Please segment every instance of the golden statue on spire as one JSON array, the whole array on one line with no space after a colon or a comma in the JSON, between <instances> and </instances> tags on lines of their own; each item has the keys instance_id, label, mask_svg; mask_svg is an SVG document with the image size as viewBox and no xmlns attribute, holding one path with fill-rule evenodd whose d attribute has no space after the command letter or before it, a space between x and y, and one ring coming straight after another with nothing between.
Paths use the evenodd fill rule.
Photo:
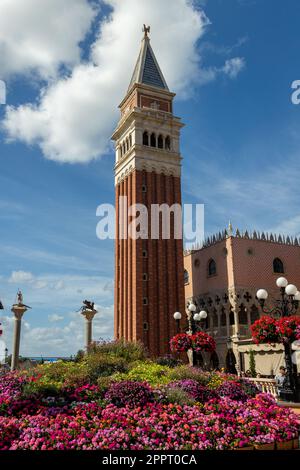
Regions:
<instances>
[{"instance_id":1,"label":"golden statue on spire","mask_svg":"<svg viewBox=\"0 0 300 470\"><path fill-rule=\"evenodd\" d=\"M142 30L144 33L144 37L148 37L148 34L150 34L150 26L146 26L145 23L143 26L143 30Z\"/></svg>"}]
</instances>

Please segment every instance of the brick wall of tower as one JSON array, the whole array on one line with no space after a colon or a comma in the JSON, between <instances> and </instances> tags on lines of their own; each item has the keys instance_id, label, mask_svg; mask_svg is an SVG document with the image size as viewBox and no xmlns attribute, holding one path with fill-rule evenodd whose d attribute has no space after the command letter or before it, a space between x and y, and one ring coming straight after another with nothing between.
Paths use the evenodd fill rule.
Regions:
<instances>
[{"instance_id":1,"label":"brick wall of tower","mask_svg":"<svg viewBox=\"0 0 300 470\"><path fill-rule=\"evenodd\" d=\"M115 297L116 301L115 324L115 337L122 337L130 341L142 340L152 356L159 356L169 353L169 340L176 332L176 326L173 316L175 311L184 311L183 260L183 249L182 240L174 240L174 228L172 223L170 240L162 240L160 227L160 238L156 240L129 239L116 241L116 280ZM144 203L148 208L148 229L151 234L151 204L161 204L166 203L170 206L175 203L181 204L180 178L151 172L136 171L131 174L117 186L116 193L117 198L121 195L128 195L128 206L135 203ZM148 305L143 305L143 298L148 298ZM117 202L116 207L117 217L119 213L119 207ZM143 274L147 274L147 280L144 280ZM143 256L143 252L147 253L147 257ZM143 185L147 187L143 192Z\"/></svg>"}]
</instances>

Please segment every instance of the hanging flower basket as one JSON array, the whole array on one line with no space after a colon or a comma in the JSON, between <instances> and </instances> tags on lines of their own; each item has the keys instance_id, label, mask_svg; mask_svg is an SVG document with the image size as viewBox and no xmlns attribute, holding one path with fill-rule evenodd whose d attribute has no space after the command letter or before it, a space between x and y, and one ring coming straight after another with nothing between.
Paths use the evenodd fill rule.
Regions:
<instances>
[{"instance_id":1,"label":"hanging flower basket","mask_svg":"<svg viewBox=\"0 0 300 470\"><path fill-rule=\"evenodd\" d=\"M282 318L277 321L277 325L278 329L281 339L282 342L292 342L299 339L300 327L300 317L296 316L289 316L291 317L286 317Z\"/></svg>"},{"instance_id":2,"label":"hanging flower basket","mask_svg":"<svg viewBox=\"0 0 300 470\"><path fill-rule=\"evenodd\" d=\"M300 317L296 316L284 317L279 319L275 319L271 317L267 316L263 316L252 325L251 328L253 341L257 344L269 343L270 344L275 343L279 343L292 342L296 340L300 339Z\"/></svg>"},{"instance_id":3,"label":"hanging flower basket","mask_svg":"<svg viewBox=\"0 0 300 470\"><path fill-rule=\"evenodd\" d=\"M178 334L171 339L170 342L171 352L186 352L190 350L197 352L211 352L215 351L216 347L215 340L211 336L204 332L198 332L193 335L188 335L190 334L184 333Z\"/></svg>"},{"instance_id":4,"label":"hanging flower basket","mask_svg":"<svg viewBox=\"0 0 300 470\"><path fill-rule=\"evenodd\" d=\"M282 342L280 340L280 336L277 324L277 320L269 316L264 316L259 319L255 321L251 328L252 335L253 341L257 344L262 344L266 343L271 344Z\"/></svg>"},{"instance_id":5,"label":"hanging flower basket","mask_svg":"<svg viewBox=\"0 0 300 470\"><path fill-rule=\"evenodd\" d=\"M172 352L187 352L192 346L191 335L189 335L185 333L181 333L176 335L170 340L170 347Z\"/></svg>"},{"instance_id":6,"label":"hanging flower basket","mask_svg":"<svg viewBox=\"0 0 300 470\"><path fill-rule=\"evenodd\" d=\"M211 336L204 332L198 332L191 336L192 342L192 349L196 352L203 352L203 351L207 352L211 352L215 351L216 347L216 345L215 341Z\"/></svg>"}]
</instances>

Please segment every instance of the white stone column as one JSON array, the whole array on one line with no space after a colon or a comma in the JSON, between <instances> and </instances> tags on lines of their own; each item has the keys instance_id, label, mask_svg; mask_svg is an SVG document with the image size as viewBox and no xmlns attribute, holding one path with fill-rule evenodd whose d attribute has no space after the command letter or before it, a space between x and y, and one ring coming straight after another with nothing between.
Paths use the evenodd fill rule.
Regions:
<instances>
[{"instance_id":1,"label":"white stone column","mask_svg":"<svg viewBox=\"0 0 300 470\"><path fill-rule=\"evenodd\" d=\"M85 344L86 352L88 353L90 349L92 342L92 322L94 317L97 312L96 310L92 310L86 309L81 312L82 314L85 318Z\"/></svg>"},{"instance_id":2,"label":"white stone column","mask_svg":"<svg viewBox=\"0 0 300 470\"><path fill-rule=\"evenodd\" d=\"M14 324L13 348L12 352L11 369L12 371L16 369L18 367L19 359L20 340L21 332L21 324L22 318L24 314L27 310L26 306L18 304L14 304L11 310L14 314L15 319Z\"/></svg>"},{"instance_id":3,"label":"white stone column","mask_svg":"<svg viewBox=\"0 0 300 470\"><path fill-rule=\"evenodd\" d=\"M238 338L239 334L239 320L238 309L237 305L234 305L233 309L234 317L235 332L234 336Z\"/></svg>"}]
</instances>

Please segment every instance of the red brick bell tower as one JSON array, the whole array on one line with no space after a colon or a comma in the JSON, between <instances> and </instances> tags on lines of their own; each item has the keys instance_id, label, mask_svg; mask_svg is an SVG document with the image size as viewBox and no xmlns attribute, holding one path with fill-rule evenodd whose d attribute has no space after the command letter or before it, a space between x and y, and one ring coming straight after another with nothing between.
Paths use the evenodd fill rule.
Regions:
<instances>
[{"instance_id":1,"label":"red brick bell tower","mask_svg":"<svg viewBox=\"0 0 300 470\"><path fill-rule=\"evenodd\" d=\"M151 208L153 204L159 205L166 204L170 207L174 204L181 204L181 175L180 130L183 125L178 117L173 116L173 105L174 93L170 92L151 47L148 35L150 28L144 28L144 34L139 55L127 93L120 106L121 118L112 138L116 143L115 183L116 191L116 218L115 275L115 338L124 338L129 341L143 341L151 356L161 356L169 353L169 340L176 332L176 324L173 317L175 311L184 312L183 249L183 240L174 235L174 215L171 210L170 238L164 239L160 229L159 237L155 239L151 238ZM126 236L127 232L122 229L122 234L119 223L120 217L127 217L126 211L120 205L120 196L127 197L128 208L133 204L142 204L148 208L148 238L142 234L137 240Z\"/></svg>"}]
</instances>

